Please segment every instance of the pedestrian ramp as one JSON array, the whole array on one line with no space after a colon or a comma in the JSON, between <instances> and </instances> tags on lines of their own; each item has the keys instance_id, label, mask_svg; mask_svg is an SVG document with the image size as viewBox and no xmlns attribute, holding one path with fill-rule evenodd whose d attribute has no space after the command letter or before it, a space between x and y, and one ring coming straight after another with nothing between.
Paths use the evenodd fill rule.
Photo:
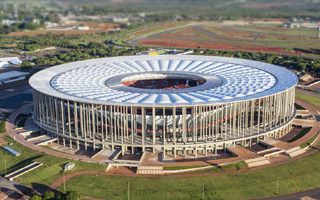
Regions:
<instances>
[{"instance_id":1,"label":"pedestrian ramp","mask_svg":"<svg viewBox=\"0 0 320 200\"><path fill-rule=\"evenodd\" d=\"M272 147L274 148L267 149L257 152L258 155L263 156L266 158L274 157L278 157L281 154L285 152L286 151L277 147Z\"/></svg>"},{"instance_id":2,"label":"pedestrian ramp","mask_svg":"<svg viewBox=\"0 0 320 200\"><path fill-rule=\"evenodd\" d=\"M27 129L23 129L19 131L18 130L18 134L22 135L23 137L27 137L31 135L31 134L38 133L41 131L39 128L29 128L31 129L25 128Z\"/></svg>"},{"instance_id":3,"label":"pedestrian ramp","mask_svg":"<svg viewBox=\"0 0 320 200\"><path fill-rule=\"evenodd\" d=\"M40 146L47 146L45 145L51 144L56 141L57 141L57 138L50 137L48 136L44 136L46 137L42 137L41 140L38 140L34 141L34 144Z\"/></svg>"},{"instance_id":4,"label":"pedestrian ramp","mask_svg":"<svg viewBox=\"0 0 320 200\"><path fill-rule=\"evenodd\" d=\"M305 152L306 151L299 146L295 146L297 147L294 147L285 151L285 152L288 156L293 157L297 156Z\"/></svg>"},{"instance_id":5,"label":"pedestrian ramp","mask_svg":"<svg viewBox=\"0 0 320 200\"><path fill-rule=\"evenodd\" d=\"M6 175L5 178L10 179L8 180L12 181L16 178L31 171L36 169L43 165L42 163L34 162L31 163L13 172Z\"/></svg>"},{"instance_id":6,"label":"pedestrian ramp","mask_svg":"<svg viewBox=\"0 0 320 200\"><path fill-rule=\"evenodd\" d=\"M137 170L137 174L148 174L159 175L163 175L164 171L163 173L163 166L138 166Z\"/></svg>"},{"instance_id":7,"label":"pedestrian ramp","mask_svg":"<svg viewBox=\"0 0 320 200\"><path fill-rule=\"evenodd\" d=\"M246 164L247 164L249 168L255 167L263 165L270 164L270 162L266 157L262 156L260 157L250 159L244 160Z\"/></svg>"}]
</instances>

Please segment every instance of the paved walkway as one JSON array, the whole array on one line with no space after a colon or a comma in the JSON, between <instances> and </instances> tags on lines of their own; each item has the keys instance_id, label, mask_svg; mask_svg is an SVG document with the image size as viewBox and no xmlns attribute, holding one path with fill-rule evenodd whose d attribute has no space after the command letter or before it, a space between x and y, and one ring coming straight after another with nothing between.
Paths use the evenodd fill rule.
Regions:
<instances>
[{"instance_id":1,"label":"paved walkway","mask_svg":"<svg viewBox=\"0 0 320 200\"><path fill-rule=\"evenodd\" d=\"M239 145L235 145L234 147L228 147L228 150L232 152L232 153L237 155L237 156L241 158L246 159L252 158L259 157L255 152L251 151L248 149L244 147Z\"/></svg>"},{"instance_id":2,"label":"paved walkway","mask_svg":"<svg viewBox=\"0 0 320 200\"><path fill-rule=\"evenodd\" d=\"M10 181L2 177L0 177L0 192L3 192L8 197L4 198L7 200L12 199L29 199L32 194L34 193L32 189L29 188L24 186L21 184L14 181Z\"/></svg>"},{"instance_id":3,"label":"paved walkway","mask_svg":"<svg viewBox=\"0 0 320 200\"><path fill-rule=\"evenodd\" d=\"M140 165L145 166L162 166L163 164L163 163L159 161L159 155L160 154L156 153L145 152L141 161Z\"/></svg>"}]
</instances>

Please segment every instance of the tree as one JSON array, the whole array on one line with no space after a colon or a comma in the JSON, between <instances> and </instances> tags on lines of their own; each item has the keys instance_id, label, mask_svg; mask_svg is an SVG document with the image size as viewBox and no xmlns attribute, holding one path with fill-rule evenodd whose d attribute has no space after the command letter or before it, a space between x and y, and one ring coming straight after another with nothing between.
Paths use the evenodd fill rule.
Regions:
<instances>
[{"instance_id":1,"label":"tree","mask_svg":"<svg viewBox=\"0 0 320 200\"><path fill-rule=\"evenodd\" d=\"M77 195L77 191L67 191L65 195L65 200L78 200L79 198L78 193Z\"/></svg>"},{"instance_id":2,"label":"tree","mask_svg":"<svg viewBox=\"0 0 320 200\"><path fill-rule=\"evenodd\" d=\"M299 63L300 68L302 71L306 71L307 67L306 63L302 62Z\"/></svg>"},{"instance_id":3,"label":"tree","mask_svg":"<svg viewBox=\"0 0 320 200\"><path fill-rule=\"evenodd\" d=\"M241 168L241 163L239 162L237 163L236 163L235 167L237 171L237 177L239 175L239 171Z\"/></svg>"},{"instance_id":4,"label":"tree","mask_svg":"<svg viewBox=\"0 0 320 200\"><path fill-rule=\"evenodd\" d=\"M26 68L31 68L32 66L32 64L30 62L26 61L24 61L21 65L21 67Z\"/></svg>"},{"instance_id":5,"label":"tree","mask_svg":"<svg viewBox=\"0 0 320 200\"><path fill-rule=\"evenodd\" d=\"M50 191L48 191L44 193L44 195L43 200L55 200L55 196L54 192Z\"/></svg>"},{"instance_id":6,"label":"tree","mask_svg":"<svg viewBox=\"0 0 320 200\"><path fill-rule=\"evenodd\" d=\"M42 200L42 197L36 194L34 195L29 199L32 200Z\"/></svg>"}]
</instances>

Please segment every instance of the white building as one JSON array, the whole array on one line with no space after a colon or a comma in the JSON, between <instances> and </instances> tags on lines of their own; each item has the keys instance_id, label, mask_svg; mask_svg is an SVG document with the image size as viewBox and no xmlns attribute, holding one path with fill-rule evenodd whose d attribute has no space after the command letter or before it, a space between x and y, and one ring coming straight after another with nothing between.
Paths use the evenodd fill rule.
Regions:
<instances>
[{"instance_id":1,"label":"white building","mask_svg":"<svg viewBox=\"0 0 320 200\"><path fill-rule=\"evenodd\" d=\"M4 62L0 61L0 69L2 69L6 68L10 66L8 62Z\"/></svg>"},{"instance_id":2,"label":"white building","mask_svg":"<svg viewBox=\"0 0 320 200\"><path fill-rule=\"evenodd\" d=\"M26 79L26 76L30 74L31 73L16 71L12 71L8 72L0 73L0 85L2 85L13 82Z\"/></svg>"},{"instance_id":3,"label":"white building","mask_svg":"<svg viewBox=\"0 0 320 200\"><path fill-rule=\"evenodd\" d=\"M290 131L295 114L294 102L295 96L295 86L298 80L295 74L284 68L269 64L255 61L222 57L183 55L164 55L160 56L128 56L94 59L60 65L40 71L31 77L29 82L33 90L34 111L33 120L49 134L58 138L57 142L71 148L90 150L111 149L120 148L122 153L129 152L133 154L147 151L163 153L163 158L194 157L216 155L220 151L234 145L251 146L268 137L280 138Z\"/></svg>"},{"instance_id":4,"label":"white building","mask_svg":"<svg viewBox=\"0 0 320 200\"><path fill-rule=\"evenodd\" d=\"M0 58L0 62L1 64L2 62L2 66L8 67L11 66L19 66L23 63L22 62L18 57L3 57L5 58ZM0 69L1 67L1 65L0 63Z\"/></svg>"}]
</instances>

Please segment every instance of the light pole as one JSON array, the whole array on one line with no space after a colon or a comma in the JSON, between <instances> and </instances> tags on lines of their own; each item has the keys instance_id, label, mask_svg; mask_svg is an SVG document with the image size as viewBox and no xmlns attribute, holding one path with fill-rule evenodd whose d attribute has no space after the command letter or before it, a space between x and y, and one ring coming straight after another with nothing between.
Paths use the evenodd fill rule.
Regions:
<instances>
[{"instance_id":1,"label":"light pole","mask_svg":"<svg viewBox=\"0 0 320 200\"><path fill-rule=\"evenodd\" d=\"M63 182L64 192L66 192L65 178L65 172L63 172Z\"/></svg>"},{"instance_id":2,"label":"light pole","mask_svg":"<svg viewBox=\"0 0 320 200\"><path fill-rule=\"evenodd\" d=\"M203 185L202 190L202 200L204 200L205 196L204 191L204 181L203 183L202 187Z\"/></svg>"},{"instance_id":3,"label":"light pole","mask_svg":"<svg viewBox=\"0 0 320 200\"><path fill-rule=\"evenodd\" d=\"M128 180L128 184L126 185L128 185L127 190L127 196L128 194L127 199L130 200L130 185Z\"/></svg>"},{"instance_id":4,"label":"light pole","mask_svg":"<svg viewBox=\"0 0 320 200\"><path fill-rule=\"evenodd\" d=\"M277 179L276 190L276 194L280 193L279 192L279 185L278 176Z\"/></svg>"},{"instance_id":5,"label":"light pole","mask_svg":"<svg viewBox=\"0 0 320 200\"><path fill-rule=\"evenodd\" d=\"M5 168L5 177L7 174L7 167L6 160L4 160Z\"/></svg>"}]
</instances>

